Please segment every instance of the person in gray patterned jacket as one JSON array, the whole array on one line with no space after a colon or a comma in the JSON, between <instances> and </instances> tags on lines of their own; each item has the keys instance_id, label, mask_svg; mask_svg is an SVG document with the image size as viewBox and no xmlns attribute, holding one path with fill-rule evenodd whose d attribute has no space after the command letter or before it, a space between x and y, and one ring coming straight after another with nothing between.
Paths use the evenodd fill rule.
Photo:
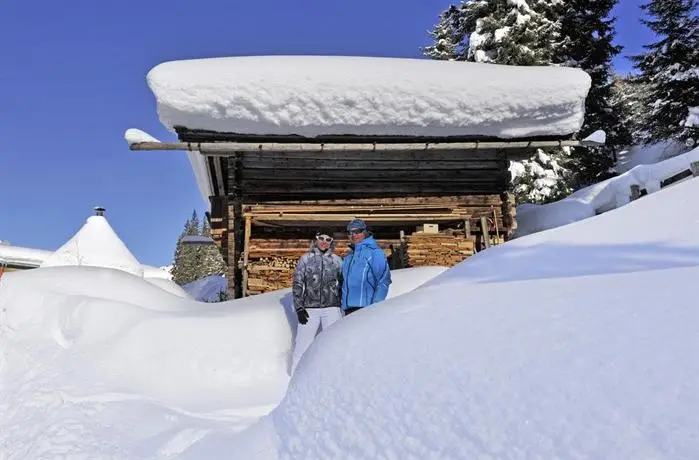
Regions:
<instances>
[{"instance_id":1,"label":"person in gray patterned jacket","mask_svg":"<svg viewBox=\"0 0 699 460\"><path fill-rule=\"evenodd\" d=\"M311 344L317 335L320 327L324 330L343 316L341 311L342 259L334 253L335 244L330 231L318 231L312 241L310 250L300 258L293 276L292 290L294 305L299 323L297 331L293 356L292 373L296 367L302 355Z\"/></svg>"}]
</instances>

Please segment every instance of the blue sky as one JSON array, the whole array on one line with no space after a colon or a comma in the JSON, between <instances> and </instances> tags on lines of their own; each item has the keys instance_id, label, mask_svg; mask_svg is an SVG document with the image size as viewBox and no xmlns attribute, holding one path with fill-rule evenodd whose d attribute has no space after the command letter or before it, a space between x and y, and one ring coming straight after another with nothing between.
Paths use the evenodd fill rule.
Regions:
<instances>
[{"instance_id":1,"label":"blue sky","mask_svg":"<svg viewBox=\"0 0 699 460\"><path fill-rule=\"evenodd\" d=\"M440 0L324 2L306 0L254 2L211 0L192 2L177 0L98 2L90 0L52 1L4 0L0 21L0 137L0 239L21 246L56 249L78 230L95 205L105 206L112 226L143 264L162 265L171 262L175 241L192 209L205 210L185 154L181 152L130 152L123 140L123 131L130 127L141 128L163 139L174 138L159 124L153 98L144 80L148 70L162 61L203 57L258 54L323 54L419 57L419 47L427 43L426 32L449 2ZM618 42L627 47L624 54L636 53L652 36L638 21L640 13L637 0L623 0L618 8ZM614 63L622 73L631 68L621 57Z\"/></svg>"}]
</instances>

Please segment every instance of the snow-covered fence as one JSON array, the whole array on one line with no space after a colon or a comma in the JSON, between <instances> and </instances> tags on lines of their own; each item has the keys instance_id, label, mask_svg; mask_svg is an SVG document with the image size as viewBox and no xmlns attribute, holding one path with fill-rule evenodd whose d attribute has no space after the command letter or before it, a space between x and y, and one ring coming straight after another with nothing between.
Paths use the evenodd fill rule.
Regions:
<instances>
[{"instance_id":1,"label":"snow-covered fence","mask_svg":"<svg viewBox=\"0 0 699 460\"><path fill-rule=\"evenodd\" d=\"M687 178L699 176L699 161L692 161L688 168L673 174L660 181L660 187L661 189L674 184ZM636 184L630 184L630 200L633 201L648 194L648 190L645 188L642 189L640 185Z\"/></svg>"}]
</instances>

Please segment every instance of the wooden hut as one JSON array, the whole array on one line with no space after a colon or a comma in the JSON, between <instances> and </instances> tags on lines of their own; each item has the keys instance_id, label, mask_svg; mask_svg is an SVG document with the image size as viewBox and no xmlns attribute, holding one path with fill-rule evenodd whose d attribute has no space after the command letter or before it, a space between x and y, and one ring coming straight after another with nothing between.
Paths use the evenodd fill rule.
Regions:
<instances>
[{"instance_id":1,"label":"wooden hut","mask_svg":"<svg viewBox=\"0 0 699 460\"><path fill-rule=\"evenodd\" d=\"M290 286L295 262L308 248L310 239L319 226L334 230L339 256L349 249L344 227L354 216L366 220L393 268L427 265L454 265L481 249L508 240L516 227L515 204L511 190L510 161L528 158L539 148L582 145L588 141L576 141L572 132L504 138L463 129L443 135L430 135L428 130L415 130L418 134L393 134L387 129L377 134L318 132L309 137L301 128L298 133L245 133L223 129L219 119L211 125L218 129L202 129L200 120L187 125L191 117L171 117L176 102L168 103L155 87L162 118L176 132L179 143L162 143L150 137L129 140L132 150L188 150L203 194L209 199L212 233L228 265L229 290L235 298Z\"/></svg>"}]
</instances>

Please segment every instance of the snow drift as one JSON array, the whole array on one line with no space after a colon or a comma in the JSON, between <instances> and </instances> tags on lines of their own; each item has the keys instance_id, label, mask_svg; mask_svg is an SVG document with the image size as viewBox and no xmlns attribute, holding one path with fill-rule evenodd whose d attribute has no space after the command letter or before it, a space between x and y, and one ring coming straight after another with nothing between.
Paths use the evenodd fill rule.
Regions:
<instances>
[{"instance_id":1,"label":"snow drift","mask_svg":"<svg viewBox=\"0 0 699 460\"><path fill-rule=\"evenodd\" d=\"M613 211L552 231L544 232L491 248L433 279L413 292L347 318L333 326L332 334L322 335L304 357L280 406L254 427L236 437L213 432L192 445L180 458L326 459L331 458L587 458L696 458L699 453L697 408L699 404L699 365L693 355L699 347L699 312L687 298L687 290L699 274L699 210L688 197L699 194L699 181L691 180Z\"/></svg>"},{"instance_id":2,"label":"snow drift","mask_svg":"<svg viewBox=\"0 0 699 460\"><path fill-rule=\"evenodd\" d=\"M175 61L159 64L148 73L147 82L156 98L161 121L165 126L251 134L294 134L310 137L333 134L435 136L489 136L505 138L536 136L565 136L579 131L584 117L584 102L590 87L590 77L583 70L560 67L527 67L415 59L326 56L253 56ZM146 139L132 134L131 139Z\"/></svg>"}]
</instances>

